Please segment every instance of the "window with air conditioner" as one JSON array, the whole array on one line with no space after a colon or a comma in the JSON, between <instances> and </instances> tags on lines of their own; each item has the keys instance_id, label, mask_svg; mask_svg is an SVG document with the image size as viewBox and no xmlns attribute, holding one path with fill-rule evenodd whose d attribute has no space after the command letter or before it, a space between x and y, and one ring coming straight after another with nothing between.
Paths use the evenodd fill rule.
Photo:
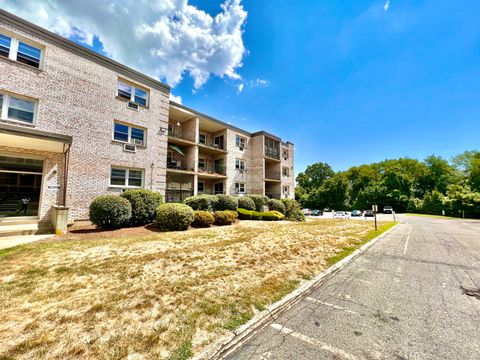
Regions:
<instances>
[{"instance_id":1,"label":"window with air conditioner","mask_svg":"<svg viewBox=\"0 0 480 360\"><path fill-rule=\"evenodd\" d=\"M124 80L118 80L117 87L117 96L122 99L124 99L136 104L146 107L148 104L149 93L148 90L139 87L135 85Z\"/></svg>"},{"instance_id":2,"label":"window with air conditioner","mask_svg":"<svg viewBox=\"0 0 480 360\"><path fill-rule=\"evenodd\" d=\"M27 39L25 39L9 33L0 32L0 56L15 61L40 69L42 67L43 59L43 47Z\"/></svg>"},{"instance_id":3,"label":"window with air conditioner","mask_svg":"<svg viewBox=\"0 0 480 360\"><path fill-rule=\"evenodd\" d=\"M129 124L119 122L115 121L114 124L114 130L113 139L121 142L133 144L137 146L145 146L146 142L145 129L133 126Z\"/></svg>"},{"instance_id":4,"label":"window with air conditioner","mask_svg":"<svg viewBox=\"0 0 480 360\"><path fill-rule=\"evenodd\" d=\"M134 169L119 167L112 167L111 170L110 182L110 186L114 187L137 188L143 187L144 183L144 171L140 169Z\"/></svg>"},{"instance_id":5,"label":"window with air conditioner","mask_svg":"<svg viewBox=\"0 0 480 360\"><path fill-rule=\"evenodd\" d=\"M245 183L235 183L235 189L236 193L240 194L244 194L246 192L246 188Z\"/></svg>"},{"instance_id":6,"label":"window with air conditioner","mask_svg":"<svg viewBox=\"0 0 480 360\"><path fill-rule=\"evenodd\" d=\"M18 95L14 95L5 93L0 93L0 119L24 123L29 124L34 124L37 115L38 101Z\"/></svg>"},{"instance_id":7,"label":"window with air conditioner","mask_svg":"<svg viewBox=\"0 0 480 360\"><path fill-rule=\"evenodd\" d=\"M245 148L246 142L246 138L243 137L239 135L236 135L236 145L240 150L244 150Z\"/></svg>"},{"instance_id":8,"label":"window with air conditioner","mask_svg":"<svg viewBox=\"0 0 480 360\"><path fill-rule=\"evenodd\" d=\"M240 171L243 172L245 169L245 161L241 159L236 159L236 161L235 168Z\"/></svg>"}]
</instances>

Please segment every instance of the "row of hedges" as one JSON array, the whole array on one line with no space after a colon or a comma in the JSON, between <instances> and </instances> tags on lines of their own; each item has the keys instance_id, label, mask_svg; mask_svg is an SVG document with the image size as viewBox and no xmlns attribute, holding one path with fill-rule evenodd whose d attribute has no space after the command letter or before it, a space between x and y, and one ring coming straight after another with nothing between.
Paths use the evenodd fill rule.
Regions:
<instances>
[{"instance_id":1,"label":"row of hedges","mask_svg":"<svg viewBox=\"0 0 480 360\"><path fill-rule=\"evenodd\" d=\"M97 197L90 205L90 220L100 228L109 229L114 229L132 225L142 225L152 223L156 217L158 227L164 230L186 230L189 226L200 227L208 227L212 224L221 225L228 225L234 222L237 216L237 209L239 209L240 218L271 221L284 219L294 221L301 221L305 219L299 205L295 200L289 199L277 200L258 195L245 196L238 199L229 195L200 195L187 198L184 204L163 204L163 196L150 190L140 189L126 191L121 195L106 195ZM268 206L270 211L262 213L263 206Z\"/></svg>"},{"instance_id":2,"label":"row of hedges","mask_svg":"<svg viewBox=\"0 0 480 360\"><path fill-rule=\"evenodd\" d=\"M239 219L244 220L255 220L274 221L284 220L284 215L281 213L275 210L266 212L260 212L253 210L249 210L240 208L237 210Z\"/></svg>"},{"instance_id":3,"label":"row of hedges","mask_svg":"<svg viewBox=\"0 0 480 360\"><path fill-rule=\"evenodd\" d=\"M132 189L124 192L120 195L105 195L95 198L90 205L89 214L91 222L101 228L108 229L114 229L134 225L144 225L153 222L155 218L156 210L159 205L163 203L163 195L146 189Z\"/></svg>"}]
</instances>

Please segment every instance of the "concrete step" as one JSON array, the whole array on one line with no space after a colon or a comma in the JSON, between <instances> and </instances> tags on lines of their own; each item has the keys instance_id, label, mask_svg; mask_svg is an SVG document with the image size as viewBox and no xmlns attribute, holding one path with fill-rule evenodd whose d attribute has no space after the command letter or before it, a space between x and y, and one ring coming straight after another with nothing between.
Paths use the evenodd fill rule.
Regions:
<instances>
[{"instance_id":1,"label":"concrete step","mask_svg":"<svg viewBox=\"0 0 480 360\"><path fill-rule=\"evenodd\" d=\"M53 232L52 227L47 225L40 225L37 220L31 221L23 223L19 223L11 222L13 223L5 222L0 224L0 238L14 236L21 236L43 234L48 234Z\"/></svg>"},{"instance_id":2,"label":"concrete step","mask_svg":"<svg viewBox=\"0 0 480 360\"><path fill-rule=\"evenodd\" d=\"M0 217L0 226L5 225L14 225L27 224L38 223L38 217L36 216L20 216L18 217Z\"/></svg>"},{"instance_id":3,"label":"concrete step","mask_svg":"<svg viewBox=\"0 0 480 360\"><path fill-rule=\"evenodd\" d=\"M0 249L4 249L14 247L19 245L24 244L49 238L56 236L52 234L47 234L49 235L30 235L16 236L0 237Z\"/></svg>"}]
</instances>

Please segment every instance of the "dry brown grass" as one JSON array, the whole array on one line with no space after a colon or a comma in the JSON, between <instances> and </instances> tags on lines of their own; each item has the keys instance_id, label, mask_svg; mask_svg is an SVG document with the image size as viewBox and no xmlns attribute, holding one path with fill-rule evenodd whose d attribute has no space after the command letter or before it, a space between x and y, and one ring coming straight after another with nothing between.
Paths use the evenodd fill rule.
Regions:
<instances>
[{"instance_id":1,"label":"dry brown grass","mask_svg":"<svg viewBox=\"0 0 480 360\"><path fill-rule=\"evenodd\" d=\"M176 233L158 233L150 236L94 240L56 240L0 251L0 358L107 359L121 359L133 354L139 354L150 359L185 359L200 350L223 334L245 322L256 312L290 292L304 279L308 279L321 271L331 258L346 248L357 246L367 237L373 224L360 221L317 220L304 223L280 223L244 221L234 226L194 230Z\"/></svg>"}]
</instances>

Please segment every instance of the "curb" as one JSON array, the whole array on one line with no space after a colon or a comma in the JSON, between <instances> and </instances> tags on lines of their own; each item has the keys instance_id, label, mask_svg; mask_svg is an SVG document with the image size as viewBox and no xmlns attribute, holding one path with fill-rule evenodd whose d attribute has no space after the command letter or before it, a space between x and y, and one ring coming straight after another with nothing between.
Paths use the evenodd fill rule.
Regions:
<instances>
[{"instance_id":1,"label":"curb","mask_svg":"<svg viewBox=\"0 0 480 360\"><path fill-rule=\"evenodd\" d=\"M274 320L277 314L290 308L304 298L321 285L328 279L343 268L357 257L366 251L382 238L388 234L400 224L399 222L391 228L365 244L348 256L341 260L310 280L304 283L291 293L285 296L284 298L269 306L264 310L255 315L252 319L228 335L224 336L201 352L193 357L193 360L203 360L210 359L219 360L223 359L255 334L259 330L266 326L272 320Z\"/></svg>"}]
</instances>

